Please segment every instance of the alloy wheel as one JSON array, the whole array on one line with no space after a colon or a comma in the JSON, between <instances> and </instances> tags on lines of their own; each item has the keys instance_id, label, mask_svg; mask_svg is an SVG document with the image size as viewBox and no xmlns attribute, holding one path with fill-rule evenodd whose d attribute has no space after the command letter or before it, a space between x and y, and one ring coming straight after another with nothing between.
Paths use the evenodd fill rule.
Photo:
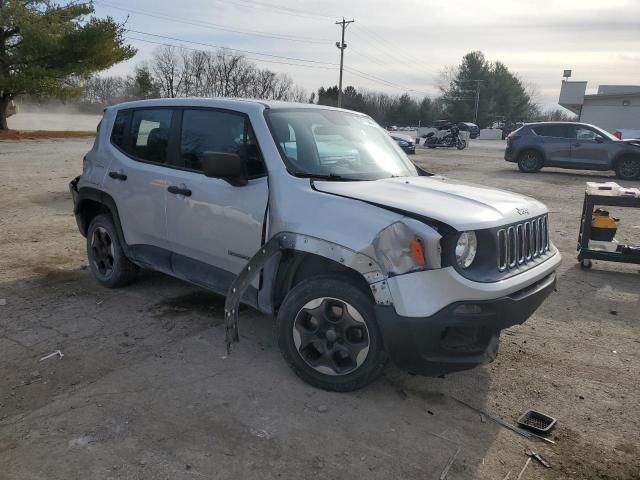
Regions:
<instances>
[{"instance_id":1,"label":"alloy wheel","mask_svg":"<svg viewBox=\"0 0 640 480\"><path fill-rule=\"evenodd\" d=\"M640 162L634 159L624 159L620 161L618 169L620 176L626 179L632 179L637 177L640 173Z\"/></svg>"},{"instance_id":2,"label":"alloy wheel","mask_svg":"<svg viewBox=\"0 0 640 480\"><path fill-rule=\"evenodd\" d=\"M115 255L113 242L109 234L105 228L101 227L97 227L93 232L91 240L91 244L92 260L99 274L105 277L109 277L113 271L114 265L114 259Z\"/></svg>"},{"instance_id":3,"label":"alloy wheel","mask_svg":"<svg viewBox=\"0 0 640 480\"><path fill-rule=\"evenodd\" d=\"M538 162L538 157L536 153L530 152L531 153L526 153L523 158L522 163L526 170L534 170L537 168Z\"/></svg>"},{"instance_id":4,"label":"alloy wheel","mask_svg":"<svg viewBox=\"0 0 640 480\"><path fill-rule=\"evenodd\" d=\"M335 298L321 297L310 301L303 306L298 313L293 323L293 339L297 352L306 363L318 372L328 375L344 375L354 371L362 365L366 359L369 352L370 342L370 337L368 329L362 316L351 304Z\"/></svg>"}]
</instances>

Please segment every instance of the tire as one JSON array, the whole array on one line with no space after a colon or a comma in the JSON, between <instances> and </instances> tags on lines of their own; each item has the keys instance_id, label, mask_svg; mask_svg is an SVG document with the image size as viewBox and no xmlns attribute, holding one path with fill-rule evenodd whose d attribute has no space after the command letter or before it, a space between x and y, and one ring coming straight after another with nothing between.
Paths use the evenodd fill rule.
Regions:
<instances>
[{"instance_id":1,"label":"tire","mask_svg":"<svg viewBox=\"0 0 640 480\"><path fill-rule=\"evenodd\" d=\"M615 171L618 178L624 180L635 180L640 178L640 159L631 157L624 157L616 161L615 167Z\"/></svg>"},{"instance_id":2,"label":"tire","mask_svg":"<svg viewBox=\"0 0 640 480\"><path fill-rule=\"evenodd\" d=\"M456 147L458 150L462 150L466 148L467 147L467 143L466 140L458 140Z\"/></svg>"},{"instance_id":3,"label":"tire","mask_svg":"<svg viewBox=\"0 0 640 480\"><path fill-rule=\"evenodd\" d=\"M329 391L346 392L360 389L380 377L387 359L379 329L375 317L373 300L368 292L356 285L351 277L343 274L330 274L314 277L300 282L288 293L279 310L276 323L279 347L283 356L298 377L310 385Z\"/></svg>"},{"instance_id":4,"label":"tire","mask_svg":"<svg viewBox=\"0 0 640 480\"><path fill-rule=\"evenodd\" d=\"M589 259L581 259L580 262L580 267L583 269L591 269L592 267L592 261Z\"/></svg>"},{"instance_id":5,"label":"tire","mask_svg":"<svg viewBox=\"0 0 640 480\"><path fill-rule=\"evenodd\" d=\"M87 233L87 255L90 268L96 280L103 286L109 288L117 288L128 284L135 279L138 269L125 255L121 245L111 216L107 214L102 214L95 217L90 223Z\"/></svg>"},{"instance_id":6,"label":"tire","mask_svg":"<svg viewBox=\"0 0 640 480\"><path fill-rule=\"evenodd\" d=\"M528 173L532 173L536 172L542 168L543 163L542 158L540 154L534 150L526 150L521 153L518 157L518 167L521 172Z\"/></svg>"}]
</instances>

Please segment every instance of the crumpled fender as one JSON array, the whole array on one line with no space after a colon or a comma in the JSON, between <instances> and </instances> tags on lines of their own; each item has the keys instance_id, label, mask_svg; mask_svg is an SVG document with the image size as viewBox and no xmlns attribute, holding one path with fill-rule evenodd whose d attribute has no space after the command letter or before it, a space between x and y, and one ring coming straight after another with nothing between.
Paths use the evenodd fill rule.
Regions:
<instances>
[{"instance_id":1,"label":"crumpled fender","mask_svg":"<svg viewBox=\"0 0 640 480\"><path fill-rule=\"evenodd\" d=\"M362 274L369 285L377 305L392 305L392 300L386 281L387 277L378 263L371 257L362 253L351 250L343 246L318 238L297 233L281 232L272 237L248 262L232 283L227 293L225 304L225 331L228 354L231 350L231 344L239 341L238 322L238 310L243 294L254 279L270 260L285 250L293 250L311 253L327 258L353 269Z\"/></svg>"}]
</instances>

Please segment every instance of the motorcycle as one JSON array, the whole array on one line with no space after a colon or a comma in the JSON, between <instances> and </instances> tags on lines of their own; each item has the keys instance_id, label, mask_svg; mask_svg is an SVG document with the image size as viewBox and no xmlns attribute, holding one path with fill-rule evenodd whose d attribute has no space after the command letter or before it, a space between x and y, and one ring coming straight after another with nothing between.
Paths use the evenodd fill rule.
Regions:
<instances>
[{"instance_id":1,"label":"motorcycle","mask_svg":"<svg viewBox=\"0 0 640 480\"><path fill-rule=\"evenodd\" d=\"M434 132L429 132L426 136L424 144L425 147L432 149L440 147L447 148L452 148L454 147L460 150L467 148L467 141L460 136L460 129L456 126L453 125L448 128L448 132L442 137L437 137Z\"/></svg>"}]
</instances>

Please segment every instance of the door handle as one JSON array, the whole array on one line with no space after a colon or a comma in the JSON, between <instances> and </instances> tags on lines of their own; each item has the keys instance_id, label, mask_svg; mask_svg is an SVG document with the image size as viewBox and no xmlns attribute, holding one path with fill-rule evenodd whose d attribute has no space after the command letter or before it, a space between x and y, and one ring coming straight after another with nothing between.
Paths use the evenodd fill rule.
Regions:
<instances>
[{"instance_id":1,"label":"door handle","mask_svg":"<svg viewBox=\"0 0 640 480\"><path fill-rule=\"evenodd\" d=\"M188 197L192 196L192 191L187 188L177 187L179 186L172 185L167 188L168 192L177 195L182 195Z\"/></svg>"},{"instance_id":2,"label":"door handle","mask_svg":"<svg viewBox=\"0 0 640 480\"><path fill-rule=\"evenodd\" d=\"M112 172L109 172L109 177L110 177L117 180L125 181L127 180L127 176L126 174L114 171L110 171Z\"/></svg>"}]
</instances>

